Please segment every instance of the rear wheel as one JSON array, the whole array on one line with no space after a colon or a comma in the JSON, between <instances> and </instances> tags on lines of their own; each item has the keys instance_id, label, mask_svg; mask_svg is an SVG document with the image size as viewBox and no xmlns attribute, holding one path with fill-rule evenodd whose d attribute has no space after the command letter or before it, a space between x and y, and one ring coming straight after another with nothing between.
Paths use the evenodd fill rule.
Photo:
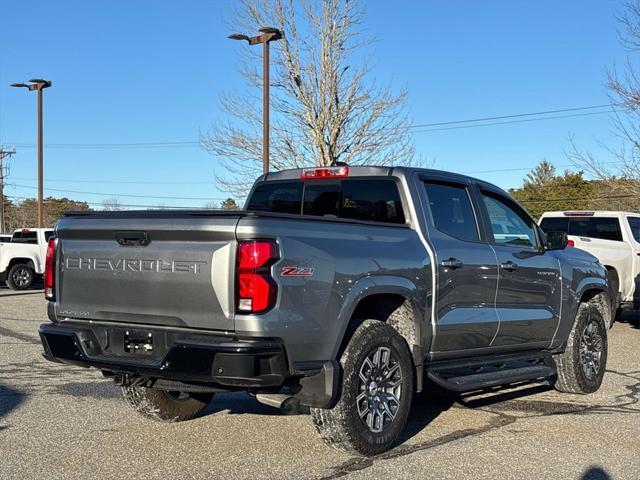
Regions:
<instances>
[{"instance_id":1,"label":"rear wheel","mask_svg":"<svg viewBox=\"0 0 640 480\"><path fill-rule=\"evenodd\" d=\"M413 392L413 366L409 350L405 341L391 326L376 320L366 320L357 328L349 342L340 360L343 371L340 395L334 407L330 409L311 408L311 413L314 424L325 443L345 452L366 455L378 454L390 448L396 441L404 427L410 410Z\"/></svg>"},{"instance_id":2,"label":"rear wheel","mask_svg":"<svg viewBox=\"0 0 640 480\"><path fill-rule=\"evenodd\" d=\"M11 267L8 274L6 282L8 287L14 290L24 290L30 288L33 283L34 277L34 272L32 268L24 264L16 264Z\"/></svg>"},{"instance_id":3,"label":"rear wheel","mask_svg":"<svg viewBox=\"0 0 640 480\"><path fill-rule=\"evenodd\" d=\"M554 356L557 367L557 379L554 387L561 392L584 394L595 392L601 385L606 367L607 357L607 330L602 314L594 302L580 304L575 321L568 339L566 348L563 353Z\"/></svg>"},{"instance_id":4,"label":"rear wheel","mask_svg":"<svg viewBox=\"0 0 640 480\"><path fill-rule=\"evenodd\" d=\"M193 418L205 408L212 399L214 395L213 393L198 393L176 392L161 390L153 388L138 386L122 386L123 396L132 407L140 414L148 418L159 421L170 422L174 422L188 420Z\"/></svg>"}]
</instances>

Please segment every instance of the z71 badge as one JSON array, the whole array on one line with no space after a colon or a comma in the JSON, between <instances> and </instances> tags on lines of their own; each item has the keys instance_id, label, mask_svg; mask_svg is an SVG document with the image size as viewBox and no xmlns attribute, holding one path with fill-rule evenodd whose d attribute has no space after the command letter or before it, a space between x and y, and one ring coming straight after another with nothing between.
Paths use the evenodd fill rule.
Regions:
<instances>
[{"instance_id":1,"label":"z71 badge","mask_svg":"<svg viewBox=\"0 0 640 480\"><path fill-rule=\"evenodd\" d=\"M314 275L314 268L310 267L303 267L291 266L287 267L282 267L281 274L282 276L295 277L309 277Z\"/></svg>"}]
</instances>

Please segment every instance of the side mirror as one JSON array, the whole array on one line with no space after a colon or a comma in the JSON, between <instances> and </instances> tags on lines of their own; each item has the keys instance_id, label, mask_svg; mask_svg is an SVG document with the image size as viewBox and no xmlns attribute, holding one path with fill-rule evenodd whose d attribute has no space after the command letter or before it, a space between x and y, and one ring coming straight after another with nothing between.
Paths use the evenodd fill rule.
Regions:
<instances>
[{"instance_id":1,"label":"side mirror","mask_svg":"<svg viewBox=\"0 0 640 480\"><path fill-rule=\"evenodd\" d=\"M546 250L563 250L567 247L568 241L566 232L558 231L552 231L546 233L546 244L545 246Z\"/></svg>"}]
</instances>

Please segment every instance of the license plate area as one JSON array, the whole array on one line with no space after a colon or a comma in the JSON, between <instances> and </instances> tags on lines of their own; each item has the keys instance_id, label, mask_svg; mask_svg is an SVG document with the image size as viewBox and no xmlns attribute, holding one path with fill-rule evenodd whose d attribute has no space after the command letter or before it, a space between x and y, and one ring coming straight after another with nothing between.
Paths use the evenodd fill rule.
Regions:
<instances>
[{"instance_id":1,"label":"license plate area","mask_svg":"<svg viewBox=\"0 0 640 480\"><path fill-rule=\"evenodd\" d=\"M149 356L153 355L154 345L153 333L147 331L135 330L126 330L124 335L123 344L123 349L125 353Z\"/></svg>"}]
</instances>

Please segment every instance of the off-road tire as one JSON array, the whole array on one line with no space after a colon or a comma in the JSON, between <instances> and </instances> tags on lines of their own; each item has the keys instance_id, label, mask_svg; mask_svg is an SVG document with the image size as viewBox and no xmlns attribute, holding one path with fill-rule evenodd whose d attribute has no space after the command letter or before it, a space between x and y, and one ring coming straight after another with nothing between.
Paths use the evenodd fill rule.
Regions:
<instances>
[{"instance_id":1,"label":"off-road tire","mask_svg":"<svg viewBox=\"0 0 640 480\"><path fill-rule=\"evenodd\" d=\"M342 375L339 396L332 409L311 408L311 416L316 429L325 443L343 452L368 456L379 454L391 448L397 440L406 423L410 411L414 387L414 368L409 349L405 340L391 326L376 320L365 320L356 329L341 357ZM394 417L383 428L381 432L377 433L371 430L360 417L356 400L365 390L362 389L360 373L366 359L377 352L380 347L388 349L391 361L388 365L400 367L399 383L401 387Z\"/></svg>"},{"instance_id":2,"label":"off-road tire","mask_svg":"<svg viewBox=\"0 0 640 480\"><path fill-rule=\"evenodd\" d=\"M557 367L557 376L554 386L559 392L582 394L592 393L598 390L602 382L607 363L607 339L608 329L596 302L581 303L576 314L576 318L568 339L565 352L553 356ZM584 356L581 356L581 346L584 338L587 334L585 330L591 322L594 322L594 329L600 339L601 349L598 371L589 377L583 368Z\"/></svg>"},{"instance_id":3,"label":"off-road tire","mask_svg":"<svg viewBox=\"0 0 640 480\"><path fill-rule=\"evenodd\" d=\"M13 290L26 290L32 286L34 279L34 272L32 268L24 264L14 264L9 270L6 281L8 287ZM20 276L20 279L17 277Z\"/></svg>"},{"instance_id":4,"label":"off-road tire","mask_svg":"<svg viewBox=\"0 0 640 480\"><path fill-rule=\"evenodd\" d=\"M179 392L170 392L153 388L140 386L122 386L123 395L126 400L133 408L137 412L145 417L158 421L169 422L175 422L189 420L193 418L205 408L213 397L214 393L195 393L187 394Z\"/></svg>"}]
</instances>

